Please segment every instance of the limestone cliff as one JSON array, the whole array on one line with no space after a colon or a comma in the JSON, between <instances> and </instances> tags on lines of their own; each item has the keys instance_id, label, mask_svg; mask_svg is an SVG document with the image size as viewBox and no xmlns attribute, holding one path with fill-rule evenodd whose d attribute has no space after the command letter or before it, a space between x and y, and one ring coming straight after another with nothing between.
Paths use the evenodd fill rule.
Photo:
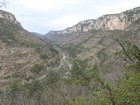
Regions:
<instances>
[{"instance_id":1,"label":"limestone cliff","mask_svg":"<svg viewBox=\"0 0 140 105\"><path fill-rule=\"evenodd\" d=\"M117 14L110 14L104 15L96 19L85 20L80 22L72 27L70 27L64 30L60 31L51 31L46 35L59 34L66 34L76 32L87 32L93 30L100 30L98 29L105 30L123 30L133 23L134 22L140 18L140 7L136 7L138 8L134 8Z\"/></svg>"}]
</instances>

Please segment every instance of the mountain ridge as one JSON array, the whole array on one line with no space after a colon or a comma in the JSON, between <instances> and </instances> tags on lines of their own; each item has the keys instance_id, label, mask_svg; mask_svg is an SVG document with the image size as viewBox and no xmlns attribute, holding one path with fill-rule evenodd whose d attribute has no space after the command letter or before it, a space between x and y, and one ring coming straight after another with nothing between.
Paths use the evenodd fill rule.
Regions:
<instances>
[{"instance_id":1,"label":"mountain ridge","mask_svg":"<svg viewBox=\"0 0 140 105\"><path fill-rule=\"evenodd\" d=\"M45 69L51 67L58 66L59 64L59 59L57 50L51 45L47 42L33 35L22 27L20 23L16 20L16 17L12 14L8 12L0 10L0 92L6 90L4 89L9 88L10 84L14 81L19 82L22 84L28 83L29 81L34 79L34 77L37 78L45 74Z\"/></svg>"},{"instance_id":2,"label":"mountain ridge","mask_svg":"<svg viewBox=\"0 0 140 105\"><path fill-rule=\"evenodd\" d=\"M80 22L73 26L65 29L64 30L56 31L51 31L44 35L49 38L47 39L54 39L52 38L51 37L56 34L60 35L63 34L67 34L77 32L87 32L93 30L100 30L98 29L105 30L123 30L133 23L134 22L140 18L140 7L138 7L124 11L120 13L115 14L111 14L103 15L96 19L92 19L80 21Z\"/></svg>"},{"instance_id":3,"label":"mountain ridge","mask_svg":"<svg viewBox=\"0 0 140 105\"><path fill-rule=\"evenodd\" d=\"M140 19L138 19L131 24L125 29L121 30L101 30L103 29L95 30L96 29L85 32L80 32L80 31L64 34L56 34L54 38L56 43L48 43L37 33L31 33L21 27L15 23L13 18L5 17L0 18L0 101L0 105L70 105L113 105L131 105L135 104L139 105L140 101L139 100L139 86L140 75L139 71L140 59L135 58L136 57L140 58L140 49L139 51L140 43ZM119 39L129 41L128 48L124 45L127 49L124 51L120 49L124 49L113 39ZM129 63L129 57L131 61L131 55L132 53L132 62L134 58L134 62ZM129 74L124 74L126 67L130 69L126 71ZM132 44L133 45L129 44L133 42L138 45L138 47ZM118 56L124 53L126 55ZM137 8L133 12L137 11ZM32 35L38 36L38 38ZM133 17L133 15L129 17ZM56 42L58 45L57 47Z\"/></svg>"},{"instance_id":4,"label":"mountain ridge","mask_svg":"<svg viewBox=\"0 0 140 105\"><path fill-rule=\"evenodd\" d=\"M0 18L3 19L7 20L9 22L19 26L23 28L20 22L18 22L16 18L12 13L2 10L0 10Z\"/></svg>"},{"instance_id":5,"label":"mountain ridge","mask_svg":"<svg viewBox=\"0 0 140 105\"><path fill-rule=\"evenodd\" d=\"M111 29L109 30L108 28L104 29L92 29L88 31L67 31L67 28L66 30L58 31L53 31L45 35L44 39L45 39L57 45L68 52L73 59L77 58L81 60L81 61L85 61L88 62L89 65L96 65L100 73L107 81L112 82L116 81L118 78L119 77L123 74L120 68L123 68L125 64L121 62L123 61L117 60L115 61L114 57L114 53L120 50L120 46L118 44L114 39L127 40L134 43L139 46L140 33L139 28L140 30L140 7L136 7L136 8L131 9L117 14L105 15L102 16L97 19L103 20L103 19L107 20L109 16L122 16L122 22L127 23L127 24L124 28L120 29ZM95 21L91 19L86 21ZM119 68L117 65L117 64L121 65ZM103 23L106 21L100 21L100 23L103 22ZM73 27L71 27L75 29L77 28ZM81 23L84 22L83 20ZM117 21L113 22L116 23L116 22ZM80 28L81 30L81 25Z\"/></svg>"}]
</instances>

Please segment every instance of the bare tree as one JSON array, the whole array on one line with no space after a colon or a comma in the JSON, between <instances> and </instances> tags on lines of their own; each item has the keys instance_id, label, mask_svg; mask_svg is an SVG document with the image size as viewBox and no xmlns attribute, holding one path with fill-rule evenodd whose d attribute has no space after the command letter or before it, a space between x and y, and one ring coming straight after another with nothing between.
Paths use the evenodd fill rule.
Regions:
<instances>
[{"instance_id":1,"label":"bare tree","mask_svg":"<svg viewBox=\"0 0 140 105\"><path fill-rule=\"evenodd\" d=\"M5 1L7 0L2 0L0 3L0 8L4 6L6 9L6 5L9 3Z\"/></svg>"}]
</instances>

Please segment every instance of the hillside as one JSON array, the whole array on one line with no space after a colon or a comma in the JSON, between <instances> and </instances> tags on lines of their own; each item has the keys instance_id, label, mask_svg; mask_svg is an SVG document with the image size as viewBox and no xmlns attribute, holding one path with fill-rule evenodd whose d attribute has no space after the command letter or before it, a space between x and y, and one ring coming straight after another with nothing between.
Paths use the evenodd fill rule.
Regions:
<instances>
[{"instance_id":1,"label":"hillside","mask_svg":"<svg viewBox=\"0 0 140 105\"><path fill-rule=\"evenodd\" d=\"M62 49L69 53L70 57L74 59L74 61L78 61L79 63L73 64L73 68L70 72L70 78L67 80L74 81L69 83L76 91L77 89L77 94L74 94L76 100L71 104L74 105L105 105L139 105L140 103L139 99L140 95L140 89L139 91L140 86L139 77L140 71L139 73L140 63L139 64L140 59L140 7L137 7L120 13L114 14L110 14L104 15L96 19L93 19L82 21L75 25L66 29L58 31L51 31L45 35L44 39L53 43L60 47ZM92 98L90 101L90 95ZM84 94L87 93L88 95ZM70 92L65 92L68 93Z\"/></svg>"},{"instance_id":2,"label":"hillside","mask_svg":"<svg viewBox=\"0 0 140 105\"><path fill-rule=\"evenodd\" d=\"M46 38L51 41L59 42L59 38L61 41L61 35L63 38L63 36L68 34L75 33L88 32L94 30L123 30L129 26L133 23L140 18L140 7L138 7L128 10L125 11L120 13L114 14L110 14L104 15L96 19L85 20L80 22L77 24L71 27L67 28L63 30L57 31L50 31L50 32L46 34Z\"/></svg>"},{"instance_id":3,"label":"hillside","mask_svg":"<svg viewBox=\"0 0 140 105\"><path fill-rule=\"evenodd\" d=\"M140 33L139 28L140 28L139 24L140 16L140 7L139 7L116 14L114 14L104 15L98 18L99 19L88 20L80 22L72 27L66 29L61 31L52 31L46 34L45 39L54 43L61 47L63 49L67 51L73 58L77 58L83 61L88 62L89 65L97 65L98 69L98 70L103 77L108 81L112 83L116 80L120 78L123 74L120 68L124 67L125 63L121 63L123 62L119 60L115 60L118 58L114 58L115 53L120 50L120 46L119 45L115 40L115 39L128 40L132 42L137 44L139 47ZM117 66L120 65L120 67Z\"/></svg>"},{"instance_id":4,"label":"hillside","mask_svg":"<svg viewBox=\"0 0 140 105\"><path fill-rule=\"evenodd\" d=\"M33 79L37 78L43 75L44 76L46 68L58 66L60 60L57 54L52 46L46 42L32 35L31 33L26 30L22 28L21 24L17 21L14 15L5 11L0 10L0 89L1 91L6 89L13 81L20 82L23 84L27 83Z\"/></svg>"},{"instance_id":5,"label":"hillside","mask_svg":"<svg viewBox=\"0 0 140 105\"><path fill-rule=\"evenodd\" d=\"M139 101L140 93L140 46L140 7L139 7L116 14L111 14L102 16L97 19L93 19L80 22L72 27L66 29L61 31L52 31L45 35L40 37L39 33L31 33L25 30L12 14L2 11L1 14L2 18L0 18L0 105L140 105L140 99Z\"/></svg>"}]
</instances>

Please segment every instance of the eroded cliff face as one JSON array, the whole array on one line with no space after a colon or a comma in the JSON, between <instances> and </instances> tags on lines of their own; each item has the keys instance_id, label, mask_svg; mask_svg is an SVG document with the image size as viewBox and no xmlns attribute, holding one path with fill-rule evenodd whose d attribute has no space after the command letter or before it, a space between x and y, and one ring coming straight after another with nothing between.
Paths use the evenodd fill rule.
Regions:
<instances>
[{"instance_id":1,"label":"eroded cliff face","mask_svg":"<svg viewBox=\"0 0 140 105\"><path fill-rule=\"evenodd\" d=\"M100 30L98 29L105 30L123 30L133 23L134 22L140 18L140 7L136 7L138 8L134 8L117 14L112 14L104 15L96 19L93 19L82 21L72 27L70 27L64 30L60 31L51 31L47 34L66 34L76 32L87 32L93 30Z\"/></svg>"},{"instance_id":2,"label":"eroded cliff face","mask_svg":"<svg viewBox=\"0 0 140 105\"><path fill-rule=\"evenodd\" d=\"M15 24L21 27L22 27L20 22L17 21L14 15L8 12L1 10L0 11L0 19L4 19L8 22Z\"/></svg>"}]
</instances>

